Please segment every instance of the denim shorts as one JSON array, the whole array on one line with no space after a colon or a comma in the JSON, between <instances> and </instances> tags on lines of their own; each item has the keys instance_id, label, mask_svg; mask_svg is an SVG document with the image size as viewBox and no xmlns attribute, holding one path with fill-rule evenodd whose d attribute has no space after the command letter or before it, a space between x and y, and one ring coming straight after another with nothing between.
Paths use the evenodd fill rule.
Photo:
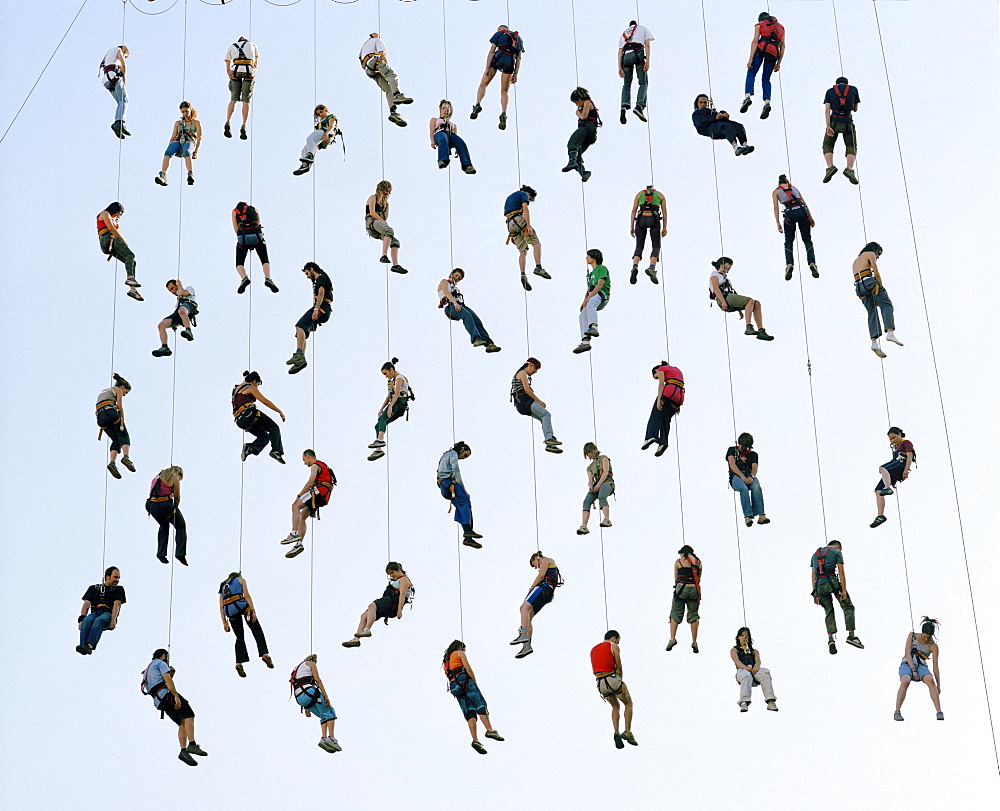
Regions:
<instances>
[{"instance_id":1,"label":"denim shorts","mask_svg":"<svg viewBox=\"0 0 1000 811\"><path fill-rule=\"evenodd\" d=\"M174 141L169 144L165 153L165 157L178 157L187 158L191 157L192 149L192 142L180 142Z\"/></svg>"},{"instance_id":2,"label":"denim shorts","mask_svg":"<svg viewBox=\"0 0 1000 811\"><path fill-rule=\"evenodd\" d=\"M907 676L913 677L913 671L904 659L900 665L898 673L900 677ZM926 665L918 664L917 669L917 679L922 681L925 676L930 675L930 670Z\"/></svg>"},{"instance_id":3,"label":"denim shorts","mask_svg":"<svg viewBox=\"0 0 1000 811\"><path fill-rule=\"evenodd\" d=\"M489 715L486 702L475 681L471 679L465 674L460 674L448 687L457 700L464 718L468 720L480 715Z\"/></svg>"}]
</instances>

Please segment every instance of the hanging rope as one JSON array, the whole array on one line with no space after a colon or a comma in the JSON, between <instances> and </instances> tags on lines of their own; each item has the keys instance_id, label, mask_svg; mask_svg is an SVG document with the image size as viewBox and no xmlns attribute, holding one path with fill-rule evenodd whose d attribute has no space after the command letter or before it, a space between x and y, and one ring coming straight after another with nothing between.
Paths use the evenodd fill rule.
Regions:
<instances>
[{"instance_id":1,"label":"hanging rope","mask_svg":"<svg viewBox=\"0 0 1000 811\"><path fill-rule=\"evenodd\" d=\"M610 627L608 604L605 552L603 529L599 522L598 527L600 547L602 583L603 589L605 624L606 629ZM588 352L588 359L591 399L592 423L595 445L598 441L598 437L596 413L596 401L592 355ZM575 73L577 87L580 86L575 7L575 0L570 0L571 4ZM585 184L580 182L585 250L589 244L587 232L587 218Z\"/></svg>"},{"instance_id":2,"label":"hanging rope","mask_svg":"<svg viewBox=\"0 0 1000 811\"><path fill-rule=\"evenodd\" d=\"M885 74L891 112L899 159L917 272L928 335L932 366L938 393L938 399L946 445L954 499L975 635L979 657L988 719L998 771L1000 771L1000 756L998 752L995 728L993 723L985 665L976 609L966 542L945 405L929 315L911 203L889 73L876 2L872 4Z\"/></svg>"},{"instance_id":3,"label":"hanging rope","mask_svg":"<svg viewBox=\"0 0 1000 811\"><path fill-rule=\"evenodd\" d=\"M316 519L312 514L309 518L312 541L310 546L309 587L309 650L314 652L314 588L315 552L318 540L316 532ZM310 352L311 382L311 448L316 449L316 358L318 337L319 333L317 328L313 333ZM314 86L314 110L318 102L318 49L317 0L313 0L313 46L314 68L313 74ZM317 255L316 200L316 172L312 172L312 261L316 263ZM331 316L336 296L331 289Z\"/></svg>"}]
</instances>

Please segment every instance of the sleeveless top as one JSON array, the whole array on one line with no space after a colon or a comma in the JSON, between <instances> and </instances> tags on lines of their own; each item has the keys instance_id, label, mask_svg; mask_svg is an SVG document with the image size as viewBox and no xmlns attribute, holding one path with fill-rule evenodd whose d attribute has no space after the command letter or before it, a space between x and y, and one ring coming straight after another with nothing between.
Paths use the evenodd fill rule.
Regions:
<instances>
[{"instance_id":1,"label":"sleeveless top","mask_svg":"<svg viewBox=\"0 0 1000 811\"><path fill-rule=\"evenodd\" d=\"M99 394L96 403L96 408L100 410L107 407L112 407L117 408L117 393L113 387L102 390Z\"/></svg>"},{"instance_id":2,"label":"sleeveless top","mask_svg":"<svg viewBox=\"0 0 1000 811\"><path fill-rule=\"evenodd\" d=\"M601 123L598 110L591 100L591 108L585 119L580 119L580 125L588 124L592 124L596 127Z\"/></svg>"},{"instance_id":3,"label":"sleeveless top","mask_svg":"<svg viewBox=\"0 0 1000 811\"><path fill-rule=\"evenodd\" d=\"M592 474L595 482L600 478L601 472L601 464L604 459L608 459L608 474L605 481L614 484L613 471L609 457L603 454L599 454L587 467L587 471Z\"/></svg>"},{"instance_id":4,"label":"sleeveless top","mask_svg":"<svg viewBox=\"0 0 1000 811\"><path fill-rule=\"evenodd\" d=\"M931 659L931 643L924 644L918 641L915 634L911 647L911 657L916 665L924 664Z\"/></svg>"},{"instance_id":5,"label":"sleeveless top","mask_svg":"<svg viewBox=\"0 0 1000 811\"><path fill-rule=\"evenodd\" d=\"M617 667L610 641L606 640L593 647L591 653L592 670L595 675L612 673L616 672Z\"/></svg>"},{"instance_id":6,"label":"sleeveless top","mask_svg":"<svg viewBox=\"0 0 1000 811\"><path fill-rule=\"evenodd\" d=\"M245 383L243 384L238 384L234 387L232 395L232 409L235 416L244 410L244 406L251 405L256 402L256 397L252 393L248 393L243 387L249 385Z\"/></svg>"},{"instance_id":7,"label":"sleeveless top","mask_svg":"<svg viewBox=\"0 0 1000 811\"><path fill-rule=\"evenodd\" d=\"M697 569L700 578L701 562L696 556L684 556L681 560L692 564L687 566L681 565L678 570L675 583L687 585L695 585L695 569Z\"/></svg>"},{"instance_id":8,"label":"sleeveless top","mask_svg":"<svg viewBox=\"0 0 1000 811\"><path fill-rule=\"evenodd\" d=\"M558 568L553 566L548 568L540 584L540 586L554 590L559 584L559 572Z\"/></svg>"},{"instance_id":9,"label":"sleeveless top","mask_svg":"<svg viewBox=\"0 0 1000 811\"><path fill-rule=\"evenodd\" d=\"M97 229L99 237L105 233L110 233L110 230L99 213L96 220ZM120 215L109 215L111 221L117 229ZM101 212L102 215L105 212Z\"/></svg>"},{"instance_id":10,"label":"sleeveless top","mask_svg":"<svg viewBox=\"0 0 1000 811\"><path fill-rule=\"evenodd\" d=\"M435 124L435 134L442 132L450 133L454 132L455 124L449 120L439 117L434 118Z\"/></svg>"},{"instance_id":11,"label":"sleeveless top","mask_svg":"<svg viewBox=\"0 0 1000 811\"><path fill-rule=\"evenodd\" d=\"M326 130L327 126L332 118L334 122L334 129L336 129L336 125L337 119L335 115L331 114L322 117L314 114L314 129L319 130Z\"/></svg>"},{"instance_id":12,"label":"sleeveless top","mask_svg":"<svg viewBox=\"0 0 1000 811\"><path fill-rule=\"evenodd\" d=\"M751 667L756 666L756 661L755 652L752 648L747 650L739 646L733 646L741 663L746 666Z\"/></svg>"},{"instance_id":13,"label":"sleeveless top","mask_svg":"<svg viewBox=\"0 0 1000 811\"><path fill-rule=\"evenodd\" d=\"M388 204L379 204L376 197L376 201L374 205L374 212L385 221L387 216ZM372 214L366 204L366 216L372 216Z\"/></svg>"},{"instance_id":14,"label":"sleeveless top","mask_svg":"<svg viewBox=\"0 0 1000 811\"><path fill-rule=\"evenodd\" d=\"M162 481L159 477L155 477L151 483L149 496L150 498L157 497L168 497L173 501L173 489Z\"/></svg>"},{"instance_id":15,"label":"sleeveless top","mask_svg":"<svg viewBox=\"0 0 1000 811\"><path fill-rule=\"evenodd\" d=\"M467 674L460 655L460 651L453 651L450 655L448 661L442 665L446 675L450 681L454 680L458 675Z\"/></svg>"},{"instance_id":16,"label":"sleeveless top","mask_svg":"<svg viewBox=\"0 0 1000 811\"><path fill-rule=\"evenodd\" d=\"M177 141L181 143L191 142L196 140L197 130L196 119L191 119L189 122L182 119L179 122Z\"/></svg>"},{"instance_id":17,"label":"sleeveless top","mask_svg":"<svg viewBox=\"0 0 1000 811\"><path fill-rule=\"evenodd\" d=\"M460 305L464 305L464 297L459 290L457 284L449 279L446 283L447 290L458 303ZM439 291L439 307L443 307L451 303L447 299L441 296Z\"/></svg>"},{"instance_id":18,"label":"sleeveless top","mask_svg":"<svg viewBox=\"0 0 1000 811\"><path fill-rule=\"evenodd\" d=\"M396 381L398 380L402 381L400 389L400 397L405 398L409 398L410 394L410 390L407 378L401 374L397 374L395 378L387 380L387 382L390 394L393 393Z\"/></svg>"},{"instance_id":19,"label":"sleeveless top","mask_svg":"<svg viewBox=\"0 0 1000 811\"><path fill-rule=\"evenodd\" d=\"M777 189L779 202L784 206L786 211L795 209L804 206L804 202L802 199L798 189L794 185L782 186L779 185Z\"/></svg>"},{"instance_id":20,"label":"sleeveless top","mask_svg":"<svg viewBox=\"0 0 1000 811\"><path fill-rule=\"evenodd\" d=\"M315 682L311 663L304 661L296 667L294 674L294 680L307 679L311 680L313 686ZM311 685L307 684L302 686L296 686L294 694L298 695Z\"/></svg>"}]
</instances>

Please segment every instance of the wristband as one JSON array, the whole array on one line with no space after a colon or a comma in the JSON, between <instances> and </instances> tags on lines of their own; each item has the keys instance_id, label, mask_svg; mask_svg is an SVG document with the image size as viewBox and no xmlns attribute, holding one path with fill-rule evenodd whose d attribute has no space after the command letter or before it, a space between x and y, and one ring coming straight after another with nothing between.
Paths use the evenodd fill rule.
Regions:
<instances>
[{"instance_id":1,"label":"wristband","mask_svg":"<svg viewBox=\"0 0 1000 811\"><path fill-rule=\"evenodd\" d=\"M80 623L85 619L87 615L85 614L83 614L78 617L78 623Z\"/></svg>"}]
</instances>

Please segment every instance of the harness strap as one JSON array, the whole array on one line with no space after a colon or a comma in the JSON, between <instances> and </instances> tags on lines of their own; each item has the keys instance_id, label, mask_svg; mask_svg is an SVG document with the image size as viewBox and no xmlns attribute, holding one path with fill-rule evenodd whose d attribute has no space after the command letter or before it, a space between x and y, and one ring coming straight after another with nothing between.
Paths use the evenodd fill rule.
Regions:
<instances>
[{"instance_id":1,"label":"harness strap","mask_svg":"<svg viewBox=\"0 0 1000 811\"><path fill-rule=\"evenodd\" d=\"M255 403L251 401L240 406L234 413L234 419L238 419L247 409L254 408L255 410Z\"/></svg>"},{"instance_id":2,"label":"harness strap","mask_svg":"<svg viewBox=\"0 0 1000 811\"><path fill-rule=\"evenodd\" d=\"M170 501L174 498L171 496L149 496L149 500L153 502L159 503L169 501Z\"/></svg>"}]
</instances>

